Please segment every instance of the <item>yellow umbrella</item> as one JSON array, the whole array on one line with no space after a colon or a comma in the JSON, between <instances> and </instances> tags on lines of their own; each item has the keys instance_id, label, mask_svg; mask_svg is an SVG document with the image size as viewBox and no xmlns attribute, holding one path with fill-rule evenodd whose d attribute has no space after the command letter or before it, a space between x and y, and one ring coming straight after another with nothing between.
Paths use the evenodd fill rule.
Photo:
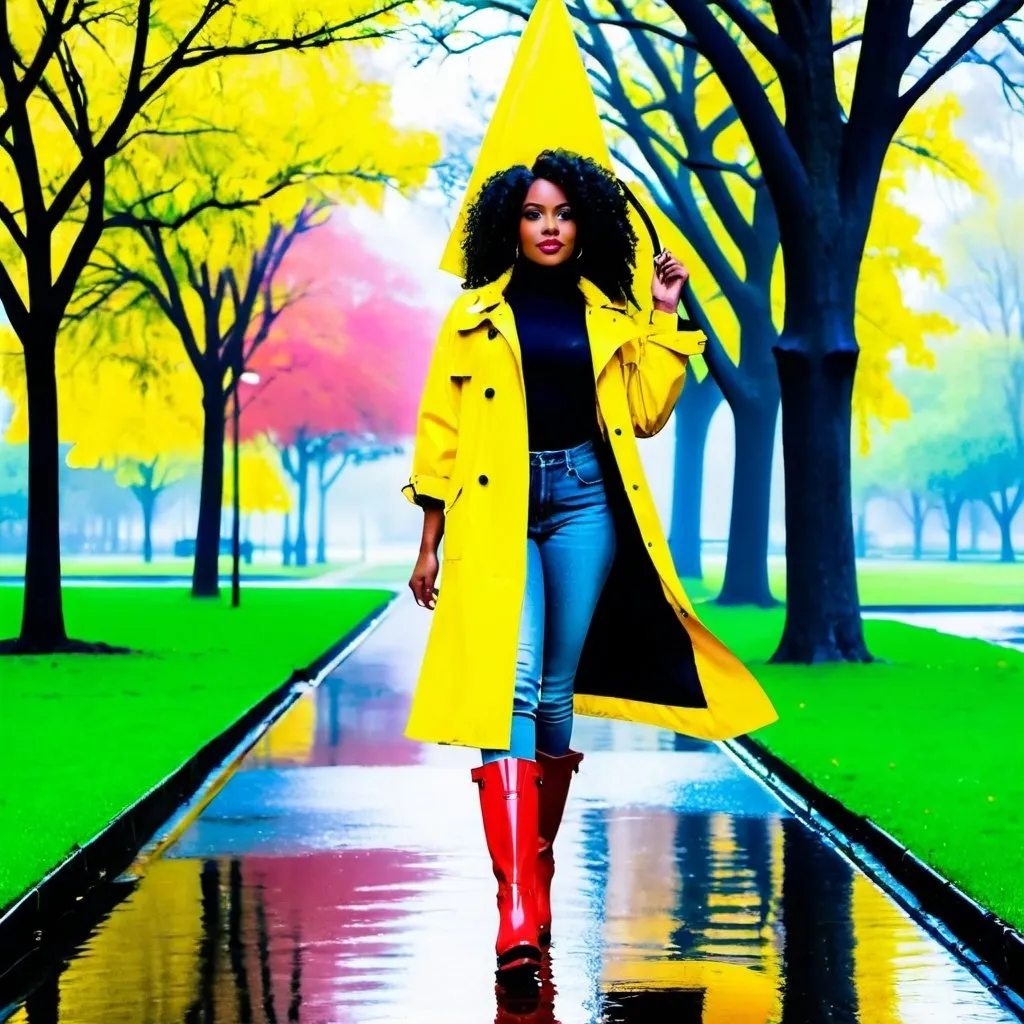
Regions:
<instances>
[{"instance_id":1,"label":"yellow umbrella","mask_svg":"<svg viewBox=\"0 0 1024 1024\"><path fill-rule=\"evenodd\" d=\"M492 175L515 164L531 165L542 150L561 148L592 158L614 174L614 169L594 98L564 0L538 0L524 31L508 78L488 127L457 218L439 267L461 278L464 274L461 250L468 209L484 182ZM648 304L655 251L651 233L633 205L629 213L639 240L632 291L640 304Z\"/></svg>"}]
</instances>

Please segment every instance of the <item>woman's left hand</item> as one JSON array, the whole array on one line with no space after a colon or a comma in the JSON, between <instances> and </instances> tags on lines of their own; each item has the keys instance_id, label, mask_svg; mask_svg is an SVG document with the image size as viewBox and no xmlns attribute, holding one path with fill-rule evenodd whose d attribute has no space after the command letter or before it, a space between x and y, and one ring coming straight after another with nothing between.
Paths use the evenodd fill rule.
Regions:
<instances>
[{"instance_id":1,"label":"woman's left hand","mask_svg":"<svg viewBox=\"0 0 1024 1024\"><path fill-rule=\"evenodd\" d=\"M663 250L655 259L655 269L651 289L654 308L675 314L680 301L682 289L690 274L684 265L667 250Z\"/></svg>"}]
</instances>

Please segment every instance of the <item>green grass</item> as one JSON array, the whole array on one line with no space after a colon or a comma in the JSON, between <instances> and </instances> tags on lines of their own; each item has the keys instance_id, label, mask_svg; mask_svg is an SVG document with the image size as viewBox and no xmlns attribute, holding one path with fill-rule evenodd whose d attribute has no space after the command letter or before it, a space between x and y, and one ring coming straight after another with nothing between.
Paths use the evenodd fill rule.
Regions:
<instances>
[{"instance_id":1,"label":"green grass","mask_svg":"<svg viewBox=\"0 0 1024 1024\"><path fill-rule=\"evenodd\" d=\"M97 576L114 578L132 576L172 576L190 579L192 572L192 560L185 558L158 558L147 564L138 556L111 556L106 558L69 556L62 559L62 570L65 577L82 576ZM345 568L346 564L322 565L311 565L303 567L283 566L279 561L241 563L241 576L267 576L302 579L315 577ZM0 578L7 577L24 578L24 558L20 556L0 556ZM219 570L222 575L229 576L232 568L231 557L225 556L219 560Z\"/></svg>"},{"instance_id":2,"label":"green grass","mask_svg":"<svg viewBox=\"0 0 1024 1024\"><path fill-rule=\"evenodd\" d=\"M920 561L893 559L864 559L858 562L858 581L861 602L866 605L922 605L929 606L952 605L1024 604L1024 561L1007 564L990 561ZM707 555L703 559L704 577L702 581L687 578L683 582L692 601L715 597L721 590L725 567L725 556ZM774 597L785 600L785 558L773 556L769 560L769 583Z\"/></svg>"},{"instance_id":3,"label":"green grass","mask_svg":"<svg viewBox=\"0 0 1024 1024\"><path fill-rule=\"evenodd\" d=\"M854 810L871 818L976 899L1019 928L1024 926L1024 876L1020 869L1020 852L1024 845L1024 747L1020 735L1024 712L1024 653L892 622L868 621L865 626L869 647L881 664L805 667L766 665L781 632L783 612L705 607L700 611L707 624L749 664L773 700L781 719L753 736L807 778Z\"/></svg>"},{"instance_id":4,"label":"green grass","mask_svg":"<svg viewBox=\"0 0 1024 1024\"><path fill-rule=\"evenodd\" d=\"M260 589L244 592L241 609L232 610L226 601L195 601L179 590L141 588L69 589L64 594L69 633L76 637L131 647L141 653L125 656L0 658L0 699L5 737L0 763L0 907L43 876L76 845L85 841L299 668L309 664L391 594L381 590ZM0 588L0 636L14 635L20 618L21 588Z\"/></svg>"}]
</instances>

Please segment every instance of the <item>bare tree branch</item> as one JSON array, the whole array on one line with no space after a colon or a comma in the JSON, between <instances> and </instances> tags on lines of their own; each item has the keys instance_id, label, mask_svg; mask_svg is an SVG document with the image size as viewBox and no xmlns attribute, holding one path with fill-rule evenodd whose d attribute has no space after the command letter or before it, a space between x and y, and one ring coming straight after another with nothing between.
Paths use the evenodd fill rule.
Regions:
<instances>
[{"instance_id":1,"label":"bare tree branch","mask_svg":"<svg viewBox=\"0 0 1024 1024\"><path fill-rule=\"evenodd\" d=\"M1024 5L1021 0L997 0L984 14L974 21L955 44L929 67L920 77L900 98L898 105L899 117L901 121L931 87L987 35ZM907 67L918 54L918 50L907 53ZM951 0L947 7L955 1Z\"/></svg>"},{"instance_id":2,"label":"bare tree branch","mask_svg":"<svg viewBox=\"0 0 1024 1024\"><path fill-rule=\"evenodd\" d=\"M764 178L772 182L772 191L781 214L786 214L796 221L806 220L810 213L808 206L809 183L806 171L753 69L729 34L705 5L704 0L667 0L668 4L686 24L689 32L696 37L702 52L715 68L747 130L755 150L759 155Z\"/></svg>"},{"instance_id":3,"label":"bare tree branch","mask_svg":"<svg viewBox=\"0 0 1024 1024\"><path fill-rule=\"evenodd\" d=\"M916 32L907 39L907 46L904 67L908 65L913 58L923 51L944 26L970 2L970 0L947 0L931 18Z\"/></svg>"},{"instance_id":4,"label":"bare tree branch","mask_svg":"<svg viewBox=\"0 0 1024 1024\"><path fill-rule=\"evenodd\" d=\"M746 6L745 0L711 0L737 27L764 57L776 70L791 61L792 55L784 40L770 30L760 18Z\"/></svg>"}]
</instances>

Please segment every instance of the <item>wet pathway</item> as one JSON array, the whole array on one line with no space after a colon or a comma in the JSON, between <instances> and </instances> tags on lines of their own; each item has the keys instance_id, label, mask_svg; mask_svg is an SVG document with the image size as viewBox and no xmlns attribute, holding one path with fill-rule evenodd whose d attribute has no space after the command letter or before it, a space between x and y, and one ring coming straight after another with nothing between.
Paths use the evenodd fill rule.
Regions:
<instances>
[{"instance_id":1,"label":"wet pathway","mask_svg":"<svg viewBox=\"0 0 1024 1024\"><path fill-rule=\"evenodd\" d=\"M555 939L541 1010L527 1014L496 1005L493 979L494 885L484 850L476 792L468 778L474 752L408 743L400 736L429 617L406 596L334 675L296 704L258 745L225 787L71 960L10 1018L18 1024L363 1024L576 1024L666 1021L675 1024L892 1024L896 1022L1001 1022L1015 1019L876 887L804 827L720 748L644 727L580 718L575 742L587 752L560 834L554 897Z\"/></svg>"},{"instance_id":2,"label":"wet pathway","mask_svg":"<svg viewBox=\"0 0 1024 1024\"><path fill-rule=\"evenodd\" d=\"M999 645L1024 649L1024 612L1016 611L922 609L913 611L865 613L864 618L893 619L907 624L936 630L958 636L982 639Z\"/></svg>"}]
</instances>

